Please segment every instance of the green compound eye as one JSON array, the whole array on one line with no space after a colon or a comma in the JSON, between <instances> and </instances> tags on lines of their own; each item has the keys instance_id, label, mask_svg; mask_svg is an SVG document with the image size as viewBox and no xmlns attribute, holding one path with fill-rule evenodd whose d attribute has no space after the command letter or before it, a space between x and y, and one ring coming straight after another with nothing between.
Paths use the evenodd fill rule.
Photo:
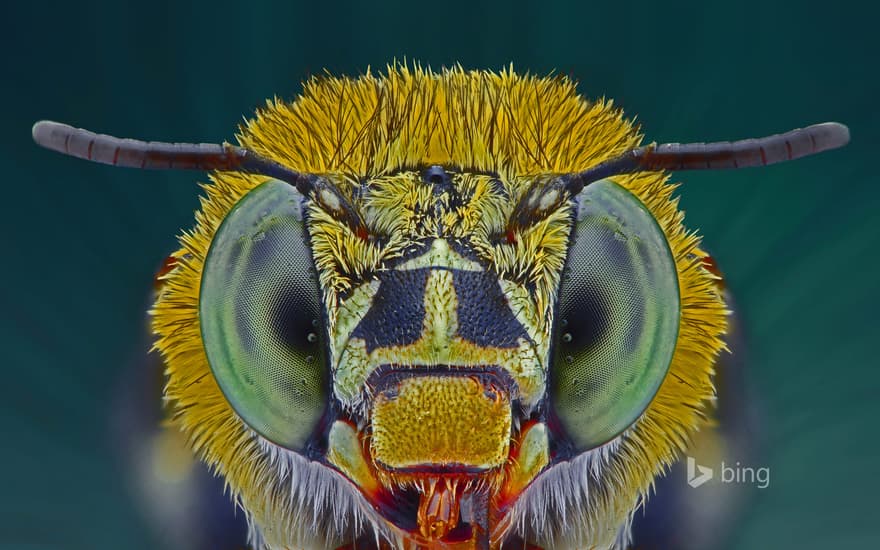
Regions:
<instances>
[{"instance_id":1,"label":"green compound eye","mask_svg":"<svg viewBox=\"0 0 880 550\"><path fill-rule=\"evenodd\" d=\"M292 450L302 451L324 412L327 394L327 379L323 328L321 324L320 291L314 269L303 215L302 196L289 184L271 179L247 193L229 212L212 241L202 275L199 303L199 314L203 343L212 372L226 398L243 421L268 440Z\"/></svg>"},{"instance_id":2,"label":"green compound eye","mask_svg":"<svg viewBox=\"0 0 880 550\"><path fill-rule=\"evenodd\" d=\"M579 208L566 264L559 290L554 356L550 374L550 398L553 409L565 433L578 451L594 448L611 440L632 424L648 406L667 374L677 340L680 317L680 302L676 265L664 234L652 215L633 194L608 179L590 184L578 197Z\"/></svg>"}]
</instances>

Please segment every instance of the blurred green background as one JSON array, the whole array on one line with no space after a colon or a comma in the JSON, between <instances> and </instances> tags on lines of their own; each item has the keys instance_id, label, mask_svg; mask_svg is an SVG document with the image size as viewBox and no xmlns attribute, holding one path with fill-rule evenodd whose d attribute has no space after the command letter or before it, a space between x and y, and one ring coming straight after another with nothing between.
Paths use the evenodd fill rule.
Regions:
<instances>
[{"instance_id":1,"label":"blurred green background","mask_svg":"<svg viewBox=\"0 0 880 550\"><path fill-rule=\"evenodd\" d=\"M146 354L145 311L154 270L175 245L175 234L192 224L201 174L127 171L90 164L38 149L30 140L31 123L45 117L117 135L171 141L230 141L238 123L272 95L293 99L305 77L320 72L355 74L404 57L437 67L459 62L466 68L499 68L511 62L520 70L571 74L587 97L607 96L638 118L649 141L703 141L765 135L816 122L836 119L850 125L853 141L848 148L790 164L739 172L683 173L682 203L690 227L700 229L735 293L749 346L749 382L760 400L762 449L759 463L772 469L771 487L755 493L730 538L728 548L880 548L875 500L880 492L877 395L880 388L880 362L877 358L880 188L877 179L878 94L876 8L866 14L861 1L809 2L658 3L444 2L419 6L406 2L344 6L337 3L154 2L138 5L103 0L73 3L14 3L5 8L2 42L4 125L2 153L5 193L0 221L4 238L3 272L0 292L3 382L0 387L0 549L156 549L158 540L132 502L123 467L108 435L119 399L121 372Z\"/></svg>"}]
</instances>

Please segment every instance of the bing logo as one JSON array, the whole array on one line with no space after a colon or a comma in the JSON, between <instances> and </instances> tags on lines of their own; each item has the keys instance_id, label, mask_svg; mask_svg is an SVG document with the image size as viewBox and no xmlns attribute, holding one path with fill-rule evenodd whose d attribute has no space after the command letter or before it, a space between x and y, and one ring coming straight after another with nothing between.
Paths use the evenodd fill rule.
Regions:
<instances>
[{"instance_id":1,"label":"bing logo","mask_svg":"<svg viewBox=\"0 0 880 550\"><path fill-rule=\"evenodd\" d=\"M729 466L722 462L720 469L720 483L752 484L761 489L768 488L770 481L770 467L755 468L741 465L739 461L733 466ZM714 475L713 469L705 466L699 465L693 457L687 456L687 483L693 488L697 488L713 479Z\"/></svg>"}]
</instances>

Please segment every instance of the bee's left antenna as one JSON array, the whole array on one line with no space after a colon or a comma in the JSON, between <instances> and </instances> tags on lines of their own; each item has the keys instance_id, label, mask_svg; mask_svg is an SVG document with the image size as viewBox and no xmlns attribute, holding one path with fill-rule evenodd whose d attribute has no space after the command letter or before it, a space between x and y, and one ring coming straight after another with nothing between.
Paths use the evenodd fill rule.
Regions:
<instances>
[{"instance_id":1,"label":"bee's left antenna","mask_svg":"<svg viewBox=\"0 0 880 550\"><path fill-rule=\"evenodd\" d=\"M587 184L615 175L643 171L717 169L727 169L763 166L796 159L844 146L850 139L849 129L845 125L835 122L826 122L770 136L729 142L703 143L670 143L636 148L579 173L570 174L566 185L571 195L577 195Z\"/></svg>"},{"instance_id":2,"label":"bee's left antenna","mask_svg":"<svg viewBox=\"0 0 880 550\"><path fill-rule=\"evenodd\" d=\"M265 175L293 184L301 194L307 195L312 189L312 177L288 168L251 150L228 144L150 142L131 139L125 139L93 132L52 121L38 121L32 128L33 139L40 146L77 158L110 165L144 169L198 170L239 171Z\"/></svg>"},{"instance_id":3,"label":"bee's left antenna","mask_svg":"<svg viewBox=\"0 0 880 550\"><path fill-rule=\"evenodd\" d=\"M550 181L540 181L529 189L516 206L511 218L514 226L523 226L553 211L563 201L576 196L589 184L612 176L644 171L717 169L742 168L767 165L796 159L844 146L850 139L849 129L845 125L834 122L827 122L765 137L713 143L676 143L654 144L632 149L581 172L565 174Z\"/></svg>"}]
</instances>

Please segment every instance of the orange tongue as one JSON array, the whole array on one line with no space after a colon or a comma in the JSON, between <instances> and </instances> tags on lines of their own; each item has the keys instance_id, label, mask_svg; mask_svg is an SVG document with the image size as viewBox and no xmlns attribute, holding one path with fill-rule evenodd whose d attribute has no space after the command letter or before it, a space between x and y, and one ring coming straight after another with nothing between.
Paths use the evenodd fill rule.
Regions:
<instances>
[{"instance_id":1,"label":"orange tongue","mask_svg":"<svg viewBox=\"0 0 880 550\"><path fill-rule=\"evenodd\" d=\"M457 480L439 480L435 478L430 480L421 495L418 513L418 524L421 535L430 540L439 540L446 536L459 522L459 500L456 492Z\"/></svg>"}]
</instances>

